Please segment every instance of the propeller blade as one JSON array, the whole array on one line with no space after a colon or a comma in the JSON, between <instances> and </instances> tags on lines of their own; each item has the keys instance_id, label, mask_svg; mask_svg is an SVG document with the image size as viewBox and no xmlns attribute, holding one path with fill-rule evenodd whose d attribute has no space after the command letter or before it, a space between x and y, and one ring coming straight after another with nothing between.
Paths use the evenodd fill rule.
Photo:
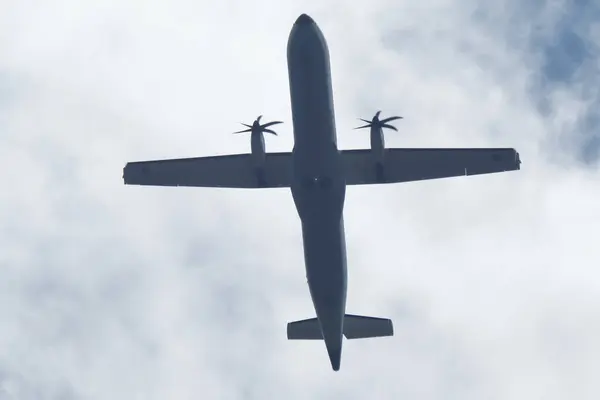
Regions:
<instances>
[{"instance_id":1,"label":"propeller blade","mask_svg":"<svg viewBox=\"0 0 600 400\"><path fill-rule=\"evenodd\" d=\"M392 116L394 117L389 117L379 121L383 124L385 124L391 121L396 120L404 118L400 116Z\"/></svg>"},{"instance_id":2,"label":"propeller blade","mask_svg":"<svg viewBox=\"0 0 600 400\"><path fill-rule=\"evenodd\" d=\"M245 130L244 130L233 132L233 134L237 134L242 133L250 132L253 130L251 129L247 129Z\"/></svg>"},{"instance_id":3,"label":"propeller blade","mask_svg":"<svg viewBox=\"0 0 600 400\"><path fill-rule=\"evenodd\" d=\"M382 128L386 128L391 129L395 131L398 131L396 127L393 126L388 124L382 124L381 126Z\"/></svg>"},{"instance_id":4,"label":"propeller blade","mask_svg":"<svg viewBox=\"0 0 600 400\"><path fill-rule=\"evenodd\" d=\"M265 128L278 124L282 124L284 121L273 121L266 123L263 125L260 124L260 121L263 115L259 115L252 125L240 122L240 124L249 129L233 132L233 134L245 133L249 132L253 134L266 132L274 135L278 135L277 133L270 129Z\"/></svg>"},{"instance_id":5,"label":"propeller blade","mask_svg":"<svg viewBox=\"0 0 600 400\"><path fill-rule=\"evenodd\" d=\"M265 128L270 126L283 123L282 121L275 121L271 122L261 125L261 128Z\"/></svg>"},{"instance_id":6,"label":"propeller blade","mask_svg":"<svg viewBox=\"0 0 600 400\"><path fill-rule=\"evenodd\" d=\"M357 118L361 121L365 122L367 125L360 126L353 129L360 129L372 127L382 128L386 128L391 129L398 132L397 128L387 123L396 120L404 118L400 116L394 116L379 120L379 116L382 111L377 111L372 120L371 121L361 118Z\"/></svg>"}]
</instances>

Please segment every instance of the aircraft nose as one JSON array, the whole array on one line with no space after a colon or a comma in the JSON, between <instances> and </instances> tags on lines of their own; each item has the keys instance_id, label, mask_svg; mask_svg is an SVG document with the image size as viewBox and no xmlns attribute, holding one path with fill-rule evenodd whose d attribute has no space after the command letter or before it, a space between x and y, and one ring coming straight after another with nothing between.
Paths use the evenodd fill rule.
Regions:
<instances>
[{"instance_id":1,"label":"aircraft nose","mask_svg":"<svg viewBox=\"0 0 600 400\"><path fill-rule=\"evenodd\" d=\"M314 20L309 16L308 15L303 13L297 19L295 23L295 25L305 25L314 24Z\"/></svg>"}]
</instances>

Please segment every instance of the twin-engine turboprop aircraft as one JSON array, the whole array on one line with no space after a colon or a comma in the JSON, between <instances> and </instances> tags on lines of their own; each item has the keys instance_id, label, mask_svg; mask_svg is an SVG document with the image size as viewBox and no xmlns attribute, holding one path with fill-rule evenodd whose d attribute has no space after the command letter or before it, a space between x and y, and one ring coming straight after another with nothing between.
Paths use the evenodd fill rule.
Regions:
<instances>
[{"instance_id":1,"label":"twin-engine turboprop aircraft","mask_svg":"<svg viewBox=\"0 0 600 400\"><path fill-rule=\"evenodd\" d=\"M263 132L277 134L270 127L282 121L275 121L260 125L261 116L243 132L251 133L251 153L208 157L135 162L129 162L124 169L124 183L130 185L184 186L234 188L290 188L302 225L305 265L309 288L317 317L287 324L287 339L324 340L333 370L339 371L343 336L349 339L393 336L392 320L386 319L346 314L347 270L343 209L347 185L383 184L520 170L520 156L513 148L428 148L420 149L398 148L385 149L382 128L396 129L388 123L401 117L379 119L379 112L361 128L370 128L372 149L350 150L339 150L337 144L328 47L321 31L311 17L303 13L296 21L288 39L287 54L293 124L294 147L292 152L266 153Z\"/></svg>"}]
</instances>

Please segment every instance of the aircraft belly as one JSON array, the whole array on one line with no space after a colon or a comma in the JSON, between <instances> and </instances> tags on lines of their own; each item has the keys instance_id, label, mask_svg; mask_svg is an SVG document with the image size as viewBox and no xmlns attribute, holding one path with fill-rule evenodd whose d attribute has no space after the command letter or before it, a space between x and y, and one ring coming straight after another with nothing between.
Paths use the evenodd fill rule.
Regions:
<instances>
[{"instance_id":1,"label":"aircraft belly","mask_svg":"<svg viewBox=\"0 0 600 400\"><path fill-rule=\"evenodd\" d=\"M343 310L346 299L347 272L346 267L345 241L343 231L343 219L328 218L315 221L303 222L303 236L306 273L311 296L318 314L324 312L328 314L332 311Z\"/></svg>"}]
</instances>

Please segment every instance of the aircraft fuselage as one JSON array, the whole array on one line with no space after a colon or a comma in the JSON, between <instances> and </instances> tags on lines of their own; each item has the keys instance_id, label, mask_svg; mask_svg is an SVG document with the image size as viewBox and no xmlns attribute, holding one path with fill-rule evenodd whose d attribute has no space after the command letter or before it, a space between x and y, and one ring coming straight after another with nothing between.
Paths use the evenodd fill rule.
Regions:
<instances>
[{"instance_id":1,"label":"aircraft fuselage","mask_svg":"<svg viewBox=\"0 0 600 400\"><path fill-rule=\"evenodd\" d=\"M338 152L328 47L322 32L311 18L303 14L295 23L288 40L287 53L294 135L293 164L294 177L291 190L302 225L305 265L310 293L333 369L339 370L341 354L344 316L346 303L347 280L346 250L343 214L346 186L345 179L341 169L341 158Z\"/></svg>"}]
</instances>

